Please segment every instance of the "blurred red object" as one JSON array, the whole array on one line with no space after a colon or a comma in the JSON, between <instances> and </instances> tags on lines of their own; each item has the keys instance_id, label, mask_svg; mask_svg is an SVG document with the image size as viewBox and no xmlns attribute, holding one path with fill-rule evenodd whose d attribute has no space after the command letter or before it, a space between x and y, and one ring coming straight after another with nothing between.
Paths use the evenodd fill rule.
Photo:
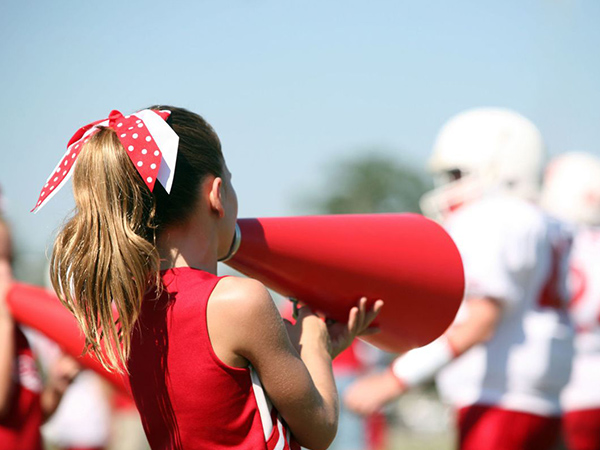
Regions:
<instances>
[{"instance_id":1,"label":"blurred red object","mask_svg":"<svg viewBox=\"0 0 600 450\"><path fill-rule=\"evenodd\" d=\"M247 219L237 220L242 240L238 250L226 263L235 269L262 282L282 295L300 300L331 318L340 321L347 320L349 310L364 295L372 302L382 298L385 304L376 323L382 332L363 339L386 351L399 352L427 344L442 334L453 321L464 294L464 274L460 255L453 241L440 225L417 214L369 214Z\"/></svg>"},{"instance_id":2,"label":"blurred red object","mask_svg":"<svg viewBox=\"0 0 600 450\"><path fill-rule=\"evenodd\" d=\"M129 395L129 388L123 376L116 373L111 373L105 370L99 362L88 354L82 356L85 343L84 337L79 328L75 319L67 309L63 306L55 295L42 288L21 283L14 283L7 298L8 305L15 320L23 325L36 329L53 341L67 354L73 357L82 365L97 372L109 381L116 387Z\"/></svg>"}]
</instances>

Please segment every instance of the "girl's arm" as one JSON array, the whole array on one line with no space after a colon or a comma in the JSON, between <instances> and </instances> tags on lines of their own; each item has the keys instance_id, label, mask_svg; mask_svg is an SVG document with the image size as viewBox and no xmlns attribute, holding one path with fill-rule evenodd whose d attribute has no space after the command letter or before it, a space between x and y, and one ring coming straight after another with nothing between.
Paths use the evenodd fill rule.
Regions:
<instances>
[{"instance_id":1,"label":"girl's arm","mask_svg":"<svg viewBox=\"0 0 600 450\"><path fill-rule=\"evenodd\" d=\"M6 296L10 287L11 281L10 252L10 239L7 226L0 220L0 417L6 416L10 407L10 400L13 382L12 377L14 368L15 354L15 324L6 303Z\"/></svg>"},{"instance_id":2,"label":"girl's arm","mask_svg":"<svg viewBox=\"0 0 600 450\"><path fill-rule=\"evenodd\" d=\"M288 425L299 444L310 449L326 449L335 437L338 418L338 397L331 366L332 356L340 352L358 334L365 331L381 307L381 301L368 313L363 302L360 308L353 308L348 326L343 332L336 330L333 345L326 323L307 309L302 308L296 325L288 325L290 336L265 286L255 280L227 277L220 281L209 301L207 315L209 334L216 354L227 364L242 368L250 364L257 371L267 395Z\"/></svg>"}]
</instances>

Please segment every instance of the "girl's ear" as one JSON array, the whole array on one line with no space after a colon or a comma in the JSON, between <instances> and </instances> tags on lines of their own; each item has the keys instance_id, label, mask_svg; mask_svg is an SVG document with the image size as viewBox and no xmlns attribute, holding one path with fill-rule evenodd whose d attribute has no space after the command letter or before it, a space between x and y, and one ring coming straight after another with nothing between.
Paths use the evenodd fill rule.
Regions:
<instances>
[{"instance_id":1,"label":"girl's ear","mask_svg":"<svg viewBox=\"0 0 600 450\"><path fill-rule=\"evenodd\" d=\"M222 179L219 177L214 177L211 181L209 178L209 205L212 211L218 214L219 219L223 217L225 213L222 201L221 191L222 185Z\"/></svg>"}]
</instances>

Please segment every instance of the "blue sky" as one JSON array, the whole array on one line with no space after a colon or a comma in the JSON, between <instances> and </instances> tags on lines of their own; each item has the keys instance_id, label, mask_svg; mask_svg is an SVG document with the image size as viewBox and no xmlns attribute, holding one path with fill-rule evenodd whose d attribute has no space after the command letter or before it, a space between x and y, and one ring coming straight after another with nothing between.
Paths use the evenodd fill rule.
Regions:
<instances>
[{"instance_id":1,"label":"blue sky","mask_svg":"<svg viewBox=\"0 0 600 450\"><path fill-rule=\"evenodd\" d=\"M0 180L6 199L7 211L18 237L30 251L42 251L73 202L68 188L63 190L37 215L28 214L47 176L59 160L72 133L81 125L106 117L112 108L128 113L154 103L171 103L201 113L217 130L238 191L241 216L275 216L295 213L291 199L322 184L324 165L338 157L376 146L391 148L403 160L423 168L437 130L449 116L472 106L506 106L525 114L539 126L552 154L576 148L600 153L600 2L559 0L503 1L304 1L246 0L180 1L40 1L0 2L0 29L1 83L0 134L4 164L0 164Z\"/></svg>"}]
</instances>

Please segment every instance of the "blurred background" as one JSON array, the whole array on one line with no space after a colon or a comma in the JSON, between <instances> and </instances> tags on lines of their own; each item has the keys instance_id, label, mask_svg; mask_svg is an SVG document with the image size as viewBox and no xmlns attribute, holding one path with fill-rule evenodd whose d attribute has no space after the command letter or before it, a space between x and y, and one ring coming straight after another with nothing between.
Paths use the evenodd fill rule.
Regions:
<instances>
[{"instance_id":1,"label":"blurred background","mask_svg":"<svg viewBox=\"0 0 600 450\"><path fill-rule=\"evenodd\" d=\"M185 107L204 116L218 132L240 201L240 218L325 213L418 211L418 198L432 186L425 167L437 131L450 116L474 106L500 106L514 109L531 119L541 129L551 156L579 148L600 155L600 3L593 0L476 1L323 1L284 2L271 0L82 2L78 1L44 1L0 2L1 100L0 121L2 205L13 231L16 248L15 277L38 285L45 283L48 250L55 232L73 204L69 185L36 215L29 214L46 179L66 149L66 142L81 125L106 117L113 108L128 113L156 103ZM450 448L449 413L436 400L433 388L407 395L391 413L392 433L390 448Z\"/></svg>"}]
</instances>

